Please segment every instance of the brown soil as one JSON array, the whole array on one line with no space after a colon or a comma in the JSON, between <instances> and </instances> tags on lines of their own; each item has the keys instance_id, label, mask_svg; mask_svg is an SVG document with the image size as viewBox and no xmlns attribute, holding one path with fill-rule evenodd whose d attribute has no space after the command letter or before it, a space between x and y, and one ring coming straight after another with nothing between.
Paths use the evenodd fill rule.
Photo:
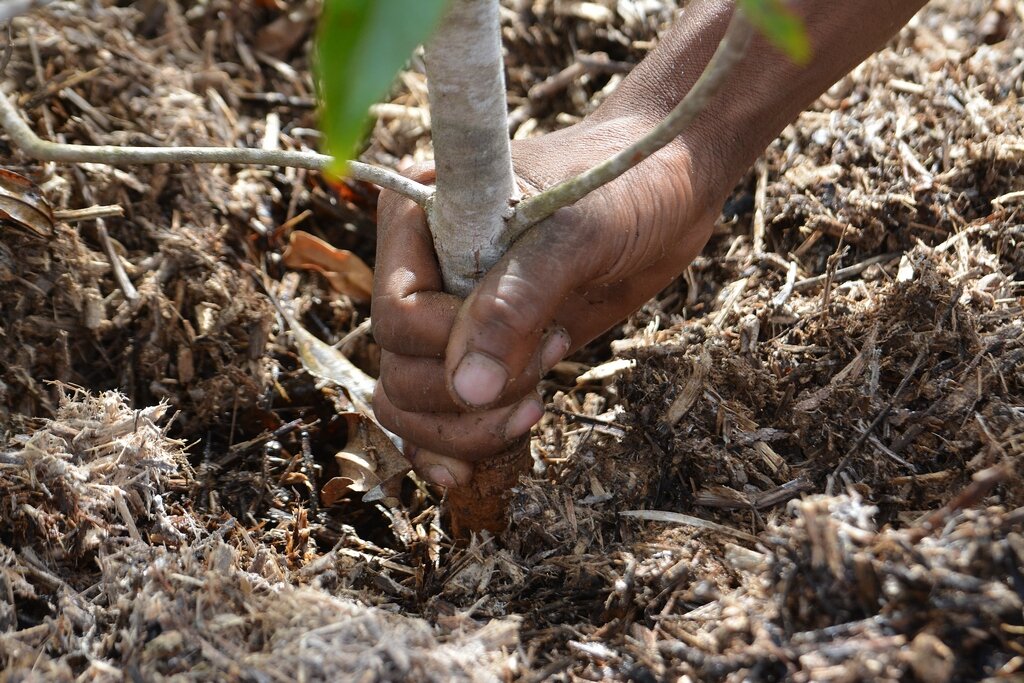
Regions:
<instances>
[{"instance_id":1,"label":"brown soil","mask_svg":"<svg viewBox=\"0 0 1024 683\"><path fill-rule=\"evenodd\" d=\"M1024 5L974 1L933 3L884 50L846 77L772 144L727 202L713 241L680 281L544 381L551 411L534 434L535 472L515 490L510 532L454 549L440 492L407 478L398 507L366 504L353 495L326 509L315 494L336 469L334 454L346 441L345 392L306 373L263 286L264 271L275 296L293 301L305 327L331 343L351 333L346 353L372 376L377 350L361 327L369 309L333 293L321 275L284 269L280 255L294 226L373 261L375 192L360 184L331 185L317 175L287 168L54 166L31 162L0 139L2 166L33 178L56 209L119 203L126 215L104 221L117 256L139 296L118 286L96 222L61 223L48 241L4 222L0 231L0 608L0 680L181 680L1000 680L1024 675L1024 225L1024 62ZM14 22L14 46L4 83L40 134L88 144L260 145L269 127L282 147L317 146L308 53L312 20L265 2L103 2L60 2ZM672 3L506 2L505 31L516 136L535 135L569 124L592 109L670 20ZM428 157L424 79L415 56L390 97L408 108L377 122L365 158L396 167ZM527 90L575 62L575 51L607 53L611 63L528 97Z\"/></svg>"}]
</instances>

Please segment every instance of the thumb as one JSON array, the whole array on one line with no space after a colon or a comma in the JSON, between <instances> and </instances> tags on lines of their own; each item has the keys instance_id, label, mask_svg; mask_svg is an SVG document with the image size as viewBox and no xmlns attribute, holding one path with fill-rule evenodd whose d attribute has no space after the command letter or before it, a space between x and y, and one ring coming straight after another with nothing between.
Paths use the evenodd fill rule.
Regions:
<instances>
[{"instance_id":1,"label":"thumb","mask_svg":"<svg viewBox=\"0 0 1024 683\"><path fill-rule=\"evenodd\" d=\"M557 314L575 289L592 279L604 264L598 244L587 236L590 232L574 208L565 209L529 230L483 278L460 308L446 348L446 376L450 393L461 404L474 408L486 407L496 402L511 382L523 375L532 376L536 381L568 352L571 342L568 332L558 324Z\"/></svg>"}]
</instances>

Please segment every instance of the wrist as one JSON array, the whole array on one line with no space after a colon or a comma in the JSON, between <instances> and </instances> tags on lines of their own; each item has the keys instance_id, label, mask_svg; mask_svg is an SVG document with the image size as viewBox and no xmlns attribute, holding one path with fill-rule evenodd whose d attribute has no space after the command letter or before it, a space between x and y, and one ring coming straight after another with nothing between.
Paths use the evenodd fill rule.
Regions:
<instances>
[{"instance_id":1,"label":"wrist","mask_svg":"<svg viewBox=\"0 0 1024 683\"><path fill-rule=\"evenodd\" d=\"M588 119L597 124L619 120L632 140L639 138L664 120L690 92L707 67L727 30L733 15L733 2L725 0L692 1L677 16L670 30L663 34L655 51L639 64L614 93ZM701 187L694 188L696 201L704 200L718 208L748 164L743 153L743 141L734 131L749 132L749 128L737 127L723 123L721 119L732 119L732 102L713 95L694 120L668 146L654 155L670 167L691 176ZM726 72L726 85L733 76Z\"/></svg>"},{"instance_id":2,"label":"wrist","mask_svg":"<svg viewBox=\"0 0 1024 683\"><path fill-rule=\"evenodd\" d=\"M755 35L744 55L690 126L680 136L678 147L688 152L691 173L706 187L729 190L770 141L824 90L889 38L925 1L913 0L903 3L876 3L869 0L855 0L835 6L815 0L791 0L786 5L801 18L811 42L813 58L807 66L796 65L760 35ZM657 123L689 92L706 67L728 27L736 4L731 0L694 0L685 7L652 54L636 68L614 94L591 116L596 122L631 116Z\"/></svg>"}]
</instances>

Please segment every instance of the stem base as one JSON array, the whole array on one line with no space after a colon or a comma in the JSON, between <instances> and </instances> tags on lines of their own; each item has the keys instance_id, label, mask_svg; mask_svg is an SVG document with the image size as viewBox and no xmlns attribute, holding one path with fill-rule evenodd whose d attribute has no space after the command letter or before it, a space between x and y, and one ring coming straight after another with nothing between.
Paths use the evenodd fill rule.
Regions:
<instances>
[{"instance_id":1,"label":"stem base","mask_svg":"<svg viewBox=\"0 0 1024 683\"><path fill-rule=\"evenodd\" d=\"M448 499L453 534L457 540L467 540L472 532L486 530L496 535L504 531L508 523L508 509L512 494L511 489L518 483L519 477L529 471L532 463L528 440L524 440L513 448L476 465L473 479L469 485L448 491Z\"/></svg>"}]
</instances>

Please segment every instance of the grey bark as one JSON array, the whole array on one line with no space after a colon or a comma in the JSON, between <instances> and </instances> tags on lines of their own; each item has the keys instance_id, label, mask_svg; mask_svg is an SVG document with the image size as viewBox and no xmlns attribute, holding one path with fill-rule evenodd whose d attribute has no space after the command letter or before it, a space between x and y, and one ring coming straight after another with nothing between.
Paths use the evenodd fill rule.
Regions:
<instances>
[{"instance_id":1,"label":"grey bark","mask_svg":"<svg viewBox=\"0 0 1024 683\"><path fill-rule=\"evenodd\" d=\"M428 208L428 218L446 288L451 293L466 297L473 286L502 255L507 248L505 220L518 193L513 174L509 139L498 4L497 0L453 0L442 25L427 44L426 61L436 173L436 193Z\"/></svg>"}]
</instances>

